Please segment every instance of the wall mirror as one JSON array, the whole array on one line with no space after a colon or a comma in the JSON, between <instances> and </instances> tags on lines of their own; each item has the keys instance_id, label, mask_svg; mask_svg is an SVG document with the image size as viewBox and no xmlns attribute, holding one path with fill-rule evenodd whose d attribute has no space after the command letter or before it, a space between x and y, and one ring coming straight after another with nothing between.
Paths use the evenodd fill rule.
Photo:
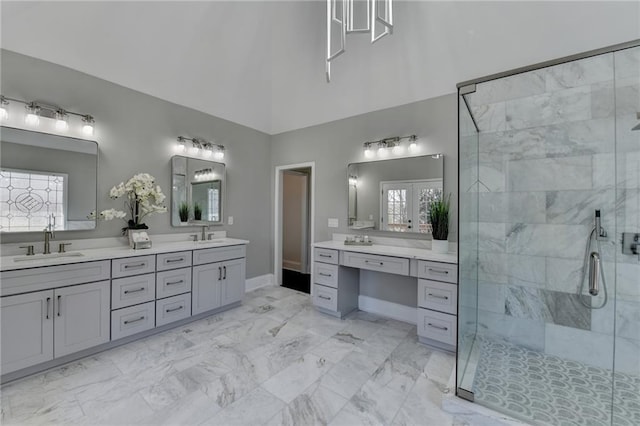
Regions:
<instances>
[{"instance_id":1,"label":"wall mirror","mask_svg":"<svg viewBox=\"0 0 640 426\"><path fill-rule=\"evenodd\" d=\"M2 126L0 130L0 232L41 232L51 223L56 231L84 230L94 229L96 225L95 219L88 219L96 210L97 198L97 181L98 147L97 142L26 130Z\"/></svg>"},{"instance_id":2,"label":"wall mirror","mask_svg":"<svg viewBox=\"0 0 640 426\"><path fill-rule=\"evenodd\" d=\"M223 224L223 207L225 187L225 164L210 161L179 156L173 156L172 161L172 186L171 219L172 226L190 226Z\"/></svg>"},{"instance_id":3,"label":"wall mirror","mask_svg":"<svg viewBox=\"0 0 640 426\"><path fill-rule=\"evenodd\" d=\"M348 164L348 223L350 229L361 231L370 230L431 234L428 206L431 201L442 197L444 180L444 157L440 154L357 163Z\"/></svg>"}]
</instances>

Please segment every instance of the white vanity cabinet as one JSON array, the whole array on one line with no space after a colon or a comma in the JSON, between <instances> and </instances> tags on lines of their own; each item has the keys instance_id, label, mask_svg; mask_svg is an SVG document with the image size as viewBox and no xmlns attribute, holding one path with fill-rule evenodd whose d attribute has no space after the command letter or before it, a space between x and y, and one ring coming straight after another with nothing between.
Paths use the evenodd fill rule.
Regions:
<instances>
[{"instance_id":1,"label":"white vanity cabinet","mask_svg":"<svg viewBox=\"0 0 640 426\"><path fill-rule=\"evenodd\" d=\"M4 297L1 300L1 336L2 374L28 367L108 342L110 338L109 317L109 299L110 293L109 280L95 283L76 285L49 290Z\"/></svg>"},{"instance_id":2,"label":"white vanity cabinet","mask_svg":"<svg viewBox=\"0 0 640 426\"><path fill-rule=\"evenodd\" d=\"M420 260L418 264L418 309L417 330L420 341L450 351L455 351L457 335L457 264Z\"/></svg>"},{"instance_id":3,"label":"white vanity cabinet","mask_svg":"<svg viewBox=\"0 0 640 426\"><path fill-rule=\"evenodd\" d=\"M191 304L192 298L191 292L192 288L192 251L181 252L158 254L156 263L158 271L155 278L156 292L155 312L156 326L161 326L190 317L192 314Z\"/></svg>"},{"instance_id":4,"label":"white vanity cabinet","mask_svg":"<svg viewBox=\"0 0 640 426\"><path fill-rule=\"evenodd\" d=\"M224 306L230 305L241 301L245 291L245 262L246 250L244 245L227 247L196 250L193 255L192 300L192 311L193 315L205 312Z\"/></svg>"},{"instance_id":5,"label":"white vanity cabinet","mask_svg":"<svg viewBox=\"0 0 640 426\"><path fill-rule=\"evenodd\" d=\"M339 265L340 253L338 250L319 248L314 248L314 255L312 300L317 309L327 314L341 318L358 308L359 280L358 282L359 275L357 270Z\"/></svg>"}]
</instances>

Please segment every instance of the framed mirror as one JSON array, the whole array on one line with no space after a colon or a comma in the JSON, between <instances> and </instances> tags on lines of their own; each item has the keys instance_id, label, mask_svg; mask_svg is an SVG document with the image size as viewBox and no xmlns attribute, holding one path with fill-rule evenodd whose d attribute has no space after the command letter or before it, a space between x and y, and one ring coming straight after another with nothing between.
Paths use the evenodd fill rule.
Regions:
<instances>
[{"instance_id":1,"label":"framed mirror","mask_svg":"<svg viewBox=\"0 0 640 426\"><path fill-rule=\"evenodd\" d=\"M444 181L444 158L442 154L431 155L348 164L348 223L350 229L361 231L371 230L410 233L431 234L429 217L429 202L442 197Z\"/></svg>"},{"instance_id":2,"label":"framed mirror","mask_svg":"<svg viewBox=\"0 0 640 426\"><path fill-rule=\"evenodd\" d=\"M223 209L225 193L225 181L226 175L225 164L181 156L173 156L172 161L172 186L171 219L172 226L187 226L223 224Z\"/></svg>"},{"instance_id":3,"label":"framed mirror","mask_svg":"<svg viewBox=\"0 0 640 426\"><path fill-rule=\"evenodd\" d=\"M97 199L98 142L2 126L0 132L0 232L41 232L51 223L56 231L87 230L96 228L96 221L88 217L96 211Z\"/></svg>"}]
</instances>

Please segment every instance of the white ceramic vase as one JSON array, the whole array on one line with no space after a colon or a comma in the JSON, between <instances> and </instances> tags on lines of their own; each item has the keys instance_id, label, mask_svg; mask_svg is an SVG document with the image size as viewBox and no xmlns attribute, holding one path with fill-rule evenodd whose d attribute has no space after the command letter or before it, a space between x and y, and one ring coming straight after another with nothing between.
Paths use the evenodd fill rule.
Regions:
<instances>
[{"instance_id":1,"label":"white ceramic vase","mask_svg":"<svg viewBox=\"0 0 640 426\"><path fill-rule=\"evenodd\" d=\"M432 251L436 252L437 253L447 253L449 250L449 245L448 240L439 240L433 239L432 242Z\"/></svg>"}]
</instances>

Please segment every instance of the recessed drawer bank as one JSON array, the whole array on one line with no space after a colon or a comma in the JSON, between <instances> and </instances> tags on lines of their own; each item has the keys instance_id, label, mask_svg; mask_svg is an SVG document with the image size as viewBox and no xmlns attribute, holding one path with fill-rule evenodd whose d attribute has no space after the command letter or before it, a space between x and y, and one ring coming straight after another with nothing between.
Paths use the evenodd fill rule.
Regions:
<instances>
[{"instance_id":1,"label":"recessed drawer bank","mask_svg":"<svg viewBox=\"0 0 640 426\"><path fill-rule=\"evenodd\" d=\"M1 298L0 339L0 369L3 383L149 335L238 305L245 291L245 243L234 245L61 265L27 268L0 272ZM212 275L200 274L194 277L192 264L210 267ZM217 303L213 305L202 304L197 295L217 295ZM192 303L201 309L192 315ZM18 324L29 324L29 327L17 330ZM194 286L198 287L198 293L191 293Z\"/></svg>"},{"instance_id":2,"label":"recessed drawer bank","mask_svg":"<svg viewBox=\"0 0 640 426\"><path fill-rule=\"evenodd\" d=\"M382 315L389 315L394 318L417 323L417 332L420 342L454 352L456 345L457 309L457 265L452 255L435 256L429 250L393 247L378 245L371 249L348 246L340 249L328 248L342 245L335 242L321 243L324 247L314 247L314 255L312 295L313 304L321 312L341 318L358 308ZM380 282L387 282L392 286L397 281L408 282L415 281L417 290L415 303L407 301L408 306L372 298L370 294L360 297L360 285L364 285L363 277L372 277L370 272L360 274L361 270L373 271L408 277L396 280L392 277L382 278ZM444 261L421 260L434 257Z\"/></svg>"}]
</instances>

